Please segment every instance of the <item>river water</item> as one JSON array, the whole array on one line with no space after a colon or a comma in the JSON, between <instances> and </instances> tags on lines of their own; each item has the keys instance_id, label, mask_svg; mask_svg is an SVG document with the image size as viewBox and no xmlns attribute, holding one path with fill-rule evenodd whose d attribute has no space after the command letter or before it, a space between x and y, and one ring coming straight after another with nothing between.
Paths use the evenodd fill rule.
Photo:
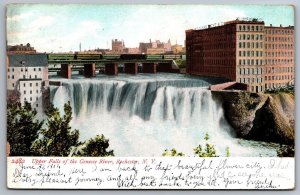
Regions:
<instances>
[{"instance_id":1,"label":"river water","mask_svg":"<svg viewBox=\"0 0 300 195\"><path fill-rule=\"evenodd\" d=\"M221 103L213 99L211 93L208 89L209 85L222 82L222 80L202 77L192 77L179 74L175 74L159 73L160 74L139 74L135 76L123 74L116 76L97 75L97 77L90 79L85 78L82 76L74 76L68 80L52 76L49 80L59 80L64 84L60 87L54 86L50 87L52 103L63 112L63 104L70 100L73 111L73 119L71 122L72 129L80 129L80 140L83 141L93 137L99 134L104 134L110 141L110 149L113 149L116 156L161 156L165 149L169 149L176 148L177 151L189 156L193 156L193 148L200 144L204 146L205 142L204 137L207 132L210 138L207 143L214 144L217 151L217 155L226 156L225 148L229 146L230 156L276 156L276 150L279 146L275 144L237 139L232 133L232 129L224 117L223 110Z\"/></svg>"}]
</instances>

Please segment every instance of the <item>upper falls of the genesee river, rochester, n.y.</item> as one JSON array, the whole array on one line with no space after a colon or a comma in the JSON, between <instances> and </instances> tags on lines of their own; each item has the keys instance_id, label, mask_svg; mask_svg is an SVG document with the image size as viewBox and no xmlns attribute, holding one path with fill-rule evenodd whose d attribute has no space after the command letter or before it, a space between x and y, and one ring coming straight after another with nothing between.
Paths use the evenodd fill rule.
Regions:
<instances>
[{"instance_id":1,"label":"upper falls of the genesee river, rochester, n.y.","mask_svg":"<svg viewBox=\"0 0 300 195\"><path fill-rule=\"evenodd\" d=\"M144 74L139 74L135 76L129 75L109 76L99 75L95 78L89 79L79 76L71 79L51 78L51 80L58 80L62 82L63 86L51 86L50 90L52 103L62 111L64 103L70 100L73 111L73 118L71 123L72 129L80 129L80 140L83 141L93 137L98 134L104 134L110 141L110 148L113 149L116 156L161 156L165 149L170 149L174 148L188 156L194 156L193 148L206 142L204 139L205 133L208 133L210 138L208 142L215 145L217 151L217 155L225 156L226 152L226 147L230 147L230 156L276 156L276 147L272 147L265 143L250 141L234 138L233 132L230 126L224 117L223 109L221 103L213 99L211 93L207 87L220 81L209 78L197 78L176 74L161 74L152 75Z\"/></svg>"}]
</instances>

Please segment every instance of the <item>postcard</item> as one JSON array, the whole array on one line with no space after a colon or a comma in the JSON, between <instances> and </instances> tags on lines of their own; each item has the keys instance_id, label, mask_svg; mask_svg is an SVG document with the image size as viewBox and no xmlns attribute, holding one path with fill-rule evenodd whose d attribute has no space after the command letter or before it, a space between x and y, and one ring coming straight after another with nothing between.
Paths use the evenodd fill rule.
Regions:
<instances>
[{"instance_id":1,"label":"postcard","mask_svg":"<svg viewBox=\"0 0 300 195\"><path fill-rule=\"evenodd\" d=\"M294 7L289 5L143 5L89 4L9 4L7 8L6 24L7 34L6 74L7 78L7 187L15 189L224 189L235 189L290 190L295 188L295 97L294 93L295 75L295 58Z\"/></svg>"}]
</instances>

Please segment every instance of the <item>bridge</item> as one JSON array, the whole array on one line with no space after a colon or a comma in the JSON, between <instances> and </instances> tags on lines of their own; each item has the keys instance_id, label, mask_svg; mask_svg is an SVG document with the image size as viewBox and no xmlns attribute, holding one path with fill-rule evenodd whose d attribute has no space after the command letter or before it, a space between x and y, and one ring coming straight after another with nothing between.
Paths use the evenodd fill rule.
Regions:
<instances>
[{"instance_id":1,"label":"bridge","mask_svg":"<svg viewBox=\"0 0 300 195\"><path fill-rule=\"evenodd\" d=\"M179 72L178 68L175 61L171 59L124 59L119 58L115 59L57 59L59 60L48 59L49 68L49 72L55 72L64 78L70 79L73 71L80 71L78 72L88 78L95 76L97 72L102 73L109 75L118 75L119 72L124 72L124 73L136 75L140 72L145 73L150 73L154 74L158 72L167 72L172 73Z\"/></svg>"}]
</instances>

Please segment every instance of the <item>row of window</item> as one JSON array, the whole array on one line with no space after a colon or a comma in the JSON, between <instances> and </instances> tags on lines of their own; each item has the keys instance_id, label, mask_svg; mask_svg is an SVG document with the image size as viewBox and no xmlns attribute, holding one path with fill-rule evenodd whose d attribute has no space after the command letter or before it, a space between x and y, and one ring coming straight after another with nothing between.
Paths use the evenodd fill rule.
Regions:
<instances>
[{"instance_id":1,"label":"row of window","mask_svg":"<svg viewBox=\"0 0 300 195\"><path fill-rule=\"evenodd\" d=\"M243 83L249 83L247 84L254 83L262 83L263 82L263 78L258 78L254 77L256 78L240 78L240 82Z\"/></svg>"},{"instance_id":2,"label":"row of window","mask_svg":"<svg viewBox=\"0 0 300 195\"><path fill-rule=\"evenodd\" d=\"M36 81L35 86L37 86L38 88L39 84L38 81L37 83ZM24 81L23 86L24 87L26 87L26 83ZM29 83L29 86L32 87L33 83Z\"/></svg>"},{"instance_id":3,"label":"row of window","mask_svg":"<svg viewBox=\"0 0 300 195\"><path fill-rule=\"evenodd\" d=\"M263 65L263 60L262 59L258 60L260 59L239 59L239 65Z\"/></svg>"},{"instance_id":4,"label":"row of window","mask_svg":"<svg viewBox=\"0 0 300 195\"><path fill-rule=\"evenodd\" d=\"M263 35L261 34L254 34L256 35L252 34L241 34L238 36L239 40L263 40Z\"/></svg>"},{"instance_id":5,"label":"row of window","mask_svg":"<svg viewBox=\"0 0 300 195\"><path fill-rule=\"evenodd\" d=\"M23 92L24 96L26 94L26 90L24 90ZM33 94L33 91L31 90L28 92L31 94ZM37 95L40 91L38 90L36 90Z\"/></svg>"},{"instance_id":6,"label":"row of window","mask_svg":"<svg viewBox=\"0 0 300 195\"><path fill-rule=\"evenodd\" d=\"M252 75L263 74L263 69L261 68L240 68L240 75Z\"/></svg>"},{"instance_id":7,"label":"row of window","mask_svg":"<svg viewBox=\"0 0 300 195\"><path fill-rule=\"evenodd\" d=\"M270 56L275 57L287 57L285 56L292 57L293 56L293 52L288 52L284 51L286 52L265 52L265 56L270 57L268 56L272 57Z\"/></svg>"},{"instance_id":8,"label":"row of window","mask_svg":"<svg viewBox=\"0 0 300 195\"><path fill-rule=\"evenodd\" d=\"M239 42L239 48L263 48L263 42Z\"/></svg>"},{"instance_id":9,"label":"row of window","mask_svg":"<svg viewBox=\"0 0 300 195\"><path fill-rule=\"evenodd\" d=\"M233 51L206 51L201 53L199 52L201 54L197 54L197 57L210 58L210 57L215 58L220 58L225 57L223 58L228 58L228 56L235 56L235 52Z\"/></svg>"},{"instance_id":10,"label":"row of window","mask_svg":"<svg viewBox=\"0 0 300 195\"><path fill-rule=\"evenodd\" d=\"M199 60L195 59L196 62L203 64L208 64L221 65L225 65L223 64L230 65L235 65L235 60L230 60L216 59L215 58L211 59Z\"/></svg>"},{"instance_id":11,"label":"row of window","mask_svg":"<svg viewBox=\"0 0 300 195\"><path fill-rule=\"evenodd\" d=\"M32 75L29 75L29 79L31 79L32 78ZM34 76L35 79L37 79L38 78L37 75ZM25 75L23 75L23 79L25 79L26 77ZM27 78L28 78L28 77Z\"/></svg>"},{"instance_id":12,"label":"row of window","mask_svg":"<svg viewBox=\"0 0 300 195\"><path fill-rule=\"evenodd\" d=\"M269 67L267 68L266 69L266 73L280 73L289 72L293 72L294 68L293 70L293 67Z\"/></svg>"},{"instance_id":13,"label":"row of window","mask_svg":"<svg viewBox=\"0 0 300 195\"><path fill-rule=\"evenodd\" d=\"M266 37L265 39L266 43L267 41L270 42L278 42L276 41L283 42L293 42L293 38L287 37L275 37L271 36L273 37Z\"/></svg>"},{"instance_id":14,"label":"row of window","mask_svg":"<svg viewBox=\"0 0 300 195\"><path fill-rule=\"evenodd\" d=\"M289 29L269 29L265 31L267 34L293 34L293 30Z\"/></svg>"},{"instance_id":15,"label":"row of window","mask_svg":"<svg viewBox=\"0 0 300 195\"><path fill-rule=\"evenodd\" d=\"M33 68L33 71L38 71L36 70L41 71L41 68ZM25 69L21 68L21 72L23 72L24 69L27 73L28 69L29 68L23 68ZM11 68L12 72L16 71L15 70L15 68ZM10 68L8 68L8 72L10 72Z\"/></svg>"},{"instance_id":16,"label":"row of window","mask_svg":"<svg viewBox=\"0 0 300 195\"><path fill-rule=\"evenodd\" d=\"M269 65L272 64L276 65L279 64L288 64L293 63L293 60L291 59L266 59L265 62L265 64Z\"/></svg>"},{"instance_id":17,"label":"row of window","mask_svg":"<svg viewBox=\"0 0 300 195\"><path fill-rule=\"evenodd\" d=\"M243 51L239 51L239 56L242 57L262 57L263 56L263 52L261 51L248 51L250 50L246 51L245 50Z\"/></svg>"},{"instance_id":18,"label":"row of window","mask_svg":"<svg viewBox=\"0 0 300 195\"><path fill-rule=\"evenodd\" d=\"M7 75L7 77L8 79L12 78L10 79L15 79L15 76L13 75L9 76L11 75ZM32 79L33 77L33 75L29 75L29 79ZM34 78L37 79L38 78L37 75L34 75ZM23 79L27 78L26 77L26 75L23 75Z\"/></svg>"},{"instance_id":19,"label":"row of window","mask_svg":"<svg viewBox=\"0 0 300 195\"><path fill-rule=\"evenodd\" d=\"M275 76L265 76L265 80L267 81L282 80L288 80L293 79L293 76L291 75L292 76L288 75L277 75Z\"/></svg>"},{"instance_id":20,"label":"row of window","mask_svg":"<svg viewBox=\"0 0 300 195\"><path fill-rule=\"evenodd\" d=\"M293 44L265 44L265 49L293 49Z\"/></svg>"},{"instance_id":21,"label":"row of window","mask_svg":"<svg viewBox=\"0 0 300 195\"><path fill-rule=\"evenodd\" d=\"M239 25L238 27L239 31L263 31L263 26L253 25Z\"/></svg>"}]
</instances>

